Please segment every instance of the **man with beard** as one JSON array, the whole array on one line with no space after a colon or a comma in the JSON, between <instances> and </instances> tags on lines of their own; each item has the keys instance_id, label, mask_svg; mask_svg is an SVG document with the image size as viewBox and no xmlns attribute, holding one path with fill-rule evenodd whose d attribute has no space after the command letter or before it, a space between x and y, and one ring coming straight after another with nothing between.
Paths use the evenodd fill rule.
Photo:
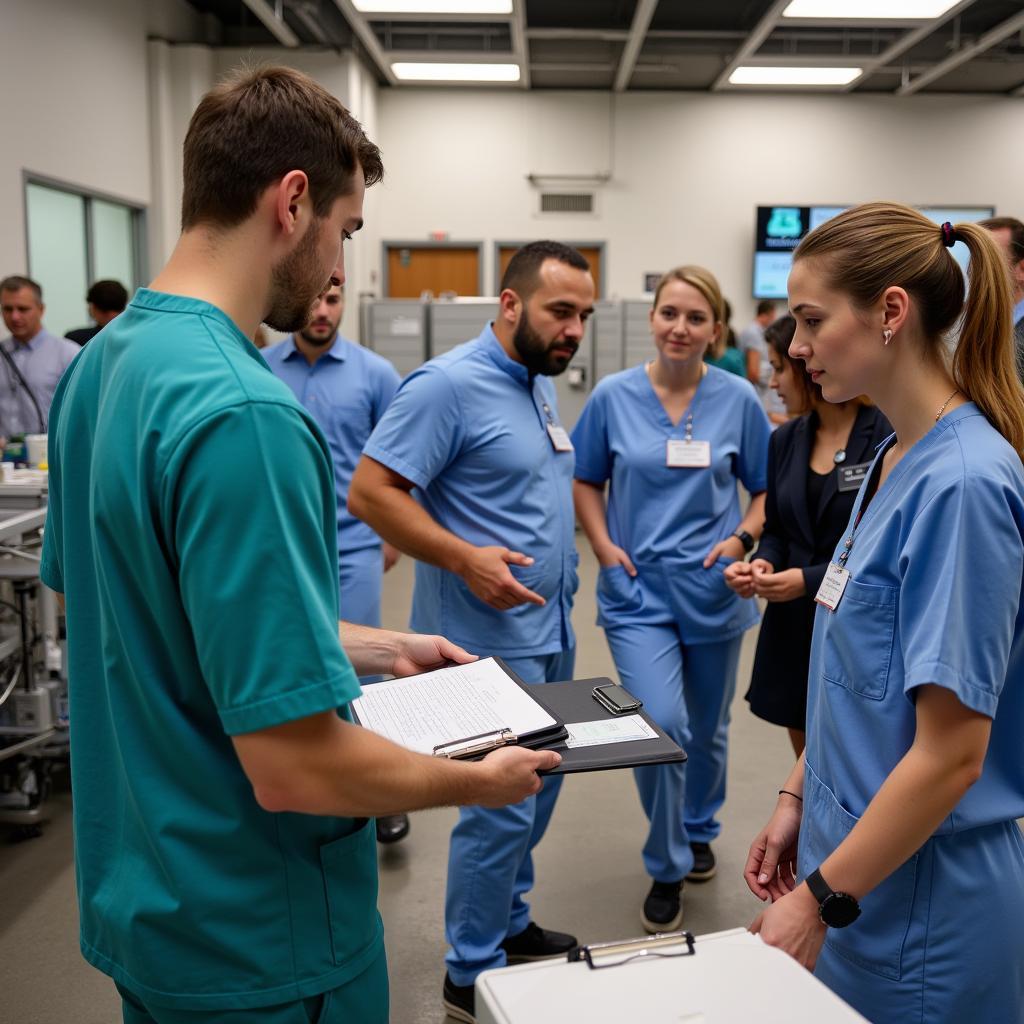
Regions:
<instances>
[{"instance_id":1,"label":"man with beard","mask_svg":"<svg viewBox=\"0 0 1024 1024\"><path fill-rule=\"evenodd\" d=\"M339 608L345 621L376 627L381 625L382 570L386 573L400 557L396 548L382 542L370 528L347 511L347 494L353 471L365 443L396 392L401 379L389 361L339 335L338 330L345 308L344 288L334 284L319 299L309 324L288 338L263 350L263 355L274 374L283 380L319 425L329 445L333 461L338 512L337 521L339 563ZM376 822L377 840L383 843L398 842L409 833L409 816L402 814L379 817Z\"/></svg>"},{"instance_id":2,"label":"man with beard","mask_svg":"<svg viewBox=\"0 0 1024 1024\"><path fill-rule=\"evenodd\" d=\"M304 328L320 293L344 280L342 242L361 226L364 190L383 176L379 151L340 103L308 77L286 68L264 67L232 76L205 95L193 116L184 144L182 233L169 262L118 318L85 347L58 388L50 418L50 501L41 570L44 583L66 596L71 702L76 867L83 955L117 982L128 1024L280 1024L301 1020L385 1024L388 1018L387 976L377 898L376 845L368 817L436 805L475 801L500 806L538 791L538 771L558 764L557 754L507 749L472 765L417 755L353 724L348 705L360 693L356 672L406 675L470 656L442 638L384 632L338 622L337 513L330 452L317 423L269 370L250 340L262 320L284 332Z\"/></svg>"},{"instance_id":3,"label":"man with beard","mask_svg":"<svg viewBox=\"0 0 1024 1024\"><path fill-rule=\"evenodd\" d=\"M574 465L572 446L558 420L554 388L548 377L563 373L578 348L595 296L587 261L573 248L544 240L526 245L512 257L502 281L498 317L479 337L425 364L407 378L368 443L350 486L349 508L399 549L418 559L411 628L442 631L475 653L502 656L523 680L535 684L571 678L576 647L569 615L577 582L571 481ZM570 935L544 930L531 920L524 895L533 885L532 849L542 837L554 806L561 778L547 778L539 795L498 811L462 810L451 840L446 904L447 964L443 996L447 1011L461 1021L474 1020L473 983L479 972L511 962L564 955L577 941Z\"/></svg>"}]
</instances>

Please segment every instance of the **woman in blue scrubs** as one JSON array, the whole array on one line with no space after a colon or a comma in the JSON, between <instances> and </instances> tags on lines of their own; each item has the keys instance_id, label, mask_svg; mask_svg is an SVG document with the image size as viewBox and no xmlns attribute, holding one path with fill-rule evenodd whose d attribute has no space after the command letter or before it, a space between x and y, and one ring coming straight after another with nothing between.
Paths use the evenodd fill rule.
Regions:
<instances>
[{"instance_id":1,"label":"woman in blue scrubs","mask_svg":"<svg viewBox=\"0 0 1024 1024\"><path fill-rule=\"evenodd\" d=\"M742 634L759 620L754 601L734 595L723 580L724 567L750 550L763 527L769 423L753 388L747 381L704 363L704 353L723 330L722 299L716 279L704 268L687 266L668 272L659 283L649 321L657 353L652 361L601 380L588 401L571 436L576 452L574 496L579 519L601 565L597 594L599 613L622 684L644 702L645 709L688 754L688 764L635 769L636 782L651 827L642 857L653 884L643 906L642 921L649 932L677 928L682 919L681 882L709 880L716 868L710 845L721 829L716 816L725 799L728 726ZM738 481L753 497L745 516L740 509Z\"/></svg>"},{"instance_id":2,"label":"woman in blue scrubs","mask_svg":"<svg viewBox=\"0 0 1024 1024\"><path fill-rule=\"evenodd\" d=\"M937 226L912 208L876 203L850 209L809 234L796 250L788 297L798 324L792 347L832 403L866 392L891 422L896 433L877 454L818 596L810 667L806 750L780 791L775 813L752 845L744 876L753 893L772 903L751 927L768 943L788 951L875 1024L1024 1021L1024 845L1016 822L1024 813L1024 620L1020 601L1024 568L1024 397L1014 371L1010 290L1003 258L985 230L971 224ZM949 250L957 240L970 249L969 287ZM943 339L960 320L960 338L950 360Z\"/></svg>"}]
</instances>

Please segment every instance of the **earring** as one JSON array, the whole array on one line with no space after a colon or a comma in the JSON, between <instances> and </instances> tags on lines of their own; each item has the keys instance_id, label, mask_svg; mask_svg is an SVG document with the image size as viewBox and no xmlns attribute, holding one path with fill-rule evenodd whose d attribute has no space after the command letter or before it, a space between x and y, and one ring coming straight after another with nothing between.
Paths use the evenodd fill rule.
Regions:
<instances>
[{"instance_id":1,"label":"earring","mask_svg":"<svg viewBox=\"0 0 1024 1024\"><path fill-rule=\"evenodd\" d=\"M884 329L882 333L883 333L884 345L888 346L892 339L893 333L891 329Z\"/></svg>"}]
</instances>

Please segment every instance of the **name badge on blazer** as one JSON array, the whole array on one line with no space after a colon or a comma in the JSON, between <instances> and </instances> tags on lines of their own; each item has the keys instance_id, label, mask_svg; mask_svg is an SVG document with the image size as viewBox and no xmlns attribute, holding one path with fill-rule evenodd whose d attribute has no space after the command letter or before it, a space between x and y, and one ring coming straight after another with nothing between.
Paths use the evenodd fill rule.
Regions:
<instances>
[{"instance_id":1,"label":"name badge on blazer","mask_svg":"<svg viewBox=\"0 0 1024 1024\"><path fill-rule=\"evenodd\" d=\"M838 467L838 492L858 491L871 466L871 461L852 465Z\"/></svg>"}]
</instances>

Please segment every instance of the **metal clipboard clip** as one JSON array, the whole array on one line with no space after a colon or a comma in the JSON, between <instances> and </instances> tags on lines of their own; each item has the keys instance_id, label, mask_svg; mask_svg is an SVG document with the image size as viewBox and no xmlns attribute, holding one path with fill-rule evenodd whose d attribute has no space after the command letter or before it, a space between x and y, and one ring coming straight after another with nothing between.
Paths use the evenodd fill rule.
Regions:
<instances>
[{"instance_id":1,"label":"metal clipboard clip","mask_svg":"<svg viewBox=\"0 0 1024 1024\"><path fill-rule=\"evenodd\" d=\"M436 757L442 757L452 759L462 759L489 752L504 746L517 743L518 737L508 727L448 742L434 746L432 753Z\"/></svg>"},{"instance_id":2,"label":"metal clipboard clip","mask_svg":"<svg viewBox=\"0 0 1024 1024\"><path fill-rule=\"evenodd\" d=\"M595 943L578 947L567 954L568 962L577 962L584 961L591 970L601 969L618 966L640 958L655 957L666 958L692 956L695 954L694 937L688 930L675 932L657 933L651 936L613 942ZM663 952L663 948L685 944L687 950L679 952ZM595 962L596 959L607 959L606 963Z\"/></svg>"}]
</instances>

